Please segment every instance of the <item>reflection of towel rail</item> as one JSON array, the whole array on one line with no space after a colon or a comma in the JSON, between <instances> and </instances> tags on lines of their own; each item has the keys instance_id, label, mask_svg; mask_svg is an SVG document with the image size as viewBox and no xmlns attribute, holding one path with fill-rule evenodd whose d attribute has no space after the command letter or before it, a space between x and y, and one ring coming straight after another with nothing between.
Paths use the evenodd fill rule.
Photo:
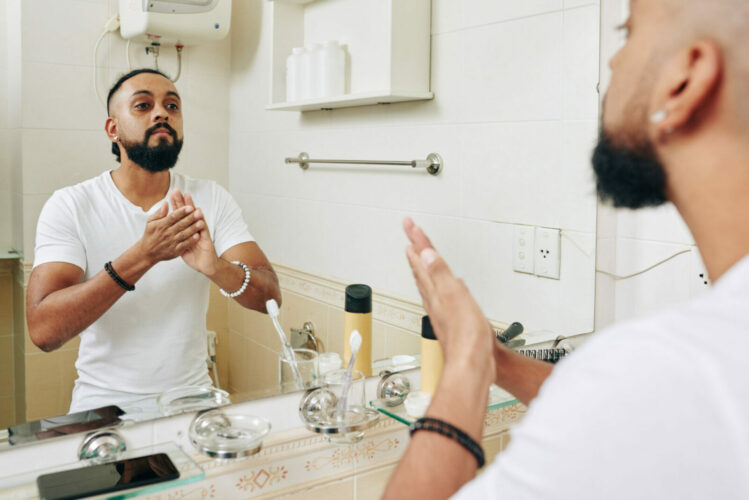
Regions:
<instances>
[{"instance_id":1,"label":"reflection of towel rail","mask_svg":"<svg viewBox=\"0 0 749 500\"><path fill-rule=\"evenodd\" d=\"M441 171L443 167L443 161L440 155L436 153L430 153L425 160L399 161L360 160L341 160L319 159L310 159L307 153L303 152L297 157L289 157L285 158L285 163L289 164L296 163L303 169L307 169L310 163L336 164L373 165L408 166L415 168L424 168L432 175L438 175Z\"/></svg>"}]
</instances>

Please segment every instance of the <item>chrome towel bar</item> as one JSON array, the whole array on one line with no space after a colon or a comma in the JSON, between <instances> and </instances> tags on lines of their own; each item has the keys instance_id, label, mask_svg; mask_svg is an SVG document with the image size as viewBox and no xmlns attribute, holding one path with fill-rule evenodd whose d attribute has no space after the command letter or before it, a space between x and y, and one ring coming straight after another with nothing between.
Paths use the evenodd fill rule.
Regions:
<instances>
[{"instance_id":1,"label":"chrome towel bar","mask_svg":"<svg viewBox=\"0 0 749 500\"><path fill-rule=\"evenodd\" d=\"M301 152L298 157L289 157L285 158L285 163L290 164L294 163L299 164L300 168L306 170L311 163L332 164L376 165L403 166L409 166L413 168L425 168L428 173L432 175L438 175L441 171L443 167L443 161L440 155L436 153L430 153L425 160L399 161L356 160L310 159L306 152Z\"/></svg>"}]
</instances>

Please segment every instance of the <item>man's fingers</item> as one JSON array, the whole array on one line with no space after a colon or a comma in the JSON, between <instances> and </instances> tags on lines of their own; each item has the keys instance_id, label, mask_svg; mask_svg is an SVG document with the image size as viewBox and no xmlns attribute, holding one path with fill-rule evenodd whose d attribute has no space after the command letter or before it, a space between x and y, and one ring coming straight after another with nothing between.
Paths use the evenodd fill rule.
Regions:
<instances>
[{"instance_id":1,"label":"man's fingers","mask_svg":"<svg viewBox=\"0 0 749 500\"><path fill-rule=\"evenodd\" d=\"M432 243L420 227L416 225L410 217L406 217L403 222L403 227L407 236L413 245L417 253L418 253L427 248L433 248Z\"/></svg>"},{"instance_id":2,"label":"man's fingers","mask_svg":"<svg viewBox=\"0 0 749 500\"><path fill-rule=\"evenodd\" d=\"M434 285L438 289L446 288L449 286L453 286L458 283L447 264L433 248L426 248L420 252L420 258L427 273Z\"/></svg>"},{"instance_id":3,"label":"man's fingers","mask_svg":"<svg viewBox=\"0 0 749 500\"><path fill-rule=\"evenodd\" d=\"M190 193L185 193L184 196L184 200L186 204L192 206L194 209L195 207L195 206L194 202Z\"/></svg>"},{"instance_id":4,"label":"man's fingers","mask_svg":"<svg viewBox=\"0 0 749 500\"><path fill-rule=\"evenodd\" d=\"M438 300L433 285L420 257L411 245L406 248L407 257L413 273L417 287L422 298L423 305L428 312L432 307L436 300Z\"/></svg>"},{"instance_id":5,"label":"man's fingers","mask_svg":"<svg viewBox=\"0 0 749 500\"><path fill-rule=\"evenodd\" d=\"M193 207L189 206L184 206L173 211L168 215L167 222L170 226L176 223L190 214L194 211Z\"/></svg>"},{"instance_id":6,"label":"man's fingers","mask_svg":"<svg viewBox=\"0 0 749 500\"><path fill-rule=\"evenodd\" d=\"M166 216L168 211L168 203L164 202L147 220L147 223L155 221L162 218Z\"/></svg>"},{"instance_id":7,"label":"man's fingers","mask_svg":"<svg viewBox=\"0 0 749 500\"><path fill-rule=\"evenodd\" d=\"M171 192L169 197L173 210L176 210L185 206L185 201L183 196L179 188L174 188Z\"/></svg>"}]
</instances>

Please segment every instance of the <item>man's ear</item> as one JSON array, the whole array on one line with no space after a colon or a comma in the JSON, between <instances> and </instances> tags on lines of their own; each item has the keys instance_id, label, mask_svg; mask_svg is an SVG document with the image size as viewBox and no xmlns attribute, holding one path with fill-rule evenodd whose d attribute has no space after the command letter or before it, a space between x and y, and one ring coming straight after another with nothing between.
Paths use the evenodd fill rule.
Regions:
<instances>
[{"instance_id":1,"label":"man's ear","mask_svg":"<svg viewBox=\"0 0 749 500\"><path fill-rule=\"evenodd\" d=\"M688 48L674 55L662 68L657 79L651 105L651 115L665 110L665 117L654 124L655 139L662 137L687 125L708 102L712 97L722 78L724 69L724 62L721 49L714 41L702 40L695 43Z\"/></svg>"},{"instance_id":2,"label":"man's ear","mask_svg":"<svg viewBox=\"0 0 749 500\"><path fill-rule=\"evenodd\" d=\"M111 140L116 142L116 138L118 137L118 130L117 123L116 119L110 116L107 119L105 123L105 131L110 139Z\"/></svg>"}]
</instances>

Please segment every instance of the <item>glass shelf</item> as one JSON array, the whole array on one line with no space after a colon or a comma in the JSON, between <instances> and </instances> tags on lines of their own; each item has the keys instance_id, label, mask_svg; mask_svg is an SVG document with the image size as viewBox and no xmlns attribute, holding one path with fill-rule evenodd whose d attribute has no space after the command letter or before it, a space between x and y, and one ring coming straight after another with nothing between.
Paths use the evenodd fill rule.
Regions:
<instances>
[{"instance_id":1,"label":"glass shelf","mask_svg":"<svg viewBox=\"0 0 749 500\"><path fill-rule=\"evenodd\" d=\"M370 402L370 405L378 411L406 425L410 426L416 419L407 415L405 405L401 403L400 405L393 407L386 406L382 400L377 399ZM519 403L517 399L507 392L495 385L490 386L490 396L487 411L491 411L515 404Z\"/></svg>"},{"instance_id":2,"label":"glass shelf","mask_svg":"<svg viewBox=\"0 0 749 500\"><path fill-rule=\"evenodd\" d=\"M126 451L113 460L119 460L149 455L159 453L166 453L180 472L180 477L174 480L129 490L123 490L86 498L101 500L108 499L122 499L133 498L189 484L205 478L205 471L195 462L175 443L163 443L157 445ZM39 495L36 483L37 477L44 474L79 468L95 464L96 462L86 460L67 464L7 478L0 478L0 498L11 498L15 500L38 499Z\"/></svg>"}]
</instances>

